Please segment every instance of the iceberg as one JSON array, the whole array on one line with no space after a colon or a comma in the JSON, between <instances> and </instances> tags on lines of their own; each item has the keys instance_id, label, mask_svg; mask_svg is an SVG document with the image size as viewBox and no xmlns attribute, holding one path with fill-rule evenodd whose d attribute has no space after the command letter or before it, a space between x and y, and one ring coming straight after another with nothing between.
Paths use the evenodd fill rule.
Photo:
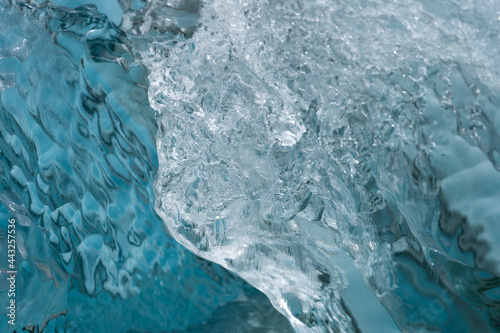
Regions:
<instances>
[{"instance_id":1,"label":"iceberg","mask_svg":"<svg viewBox=\"0 0 500 333\"><path fill-rule=\"evenodd\" d=\"M500 325L500 205L500 49L500 4L488 1L453 0L447 3L434 1L324 0L56 0L0 1L0 305L9 305L8 220L16 220L16 324L0 321L2 332L248 332L498 332Z\"/></svg>"}]
</instances>

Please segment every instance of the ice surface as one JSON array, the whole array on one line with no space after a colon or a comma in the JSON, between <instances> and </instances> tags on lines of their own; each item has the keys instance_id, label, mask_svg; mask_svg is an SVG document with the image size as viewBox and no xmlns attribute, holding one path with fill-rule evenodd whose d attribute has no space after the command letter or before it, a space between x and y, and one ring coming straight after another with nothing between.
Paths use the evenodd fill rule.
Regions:
<instances>
[{"instance_id":1,"label":"ice surface","mask_svg":"<svg viewBox=\"0 0 500 333\"><path fill-rule=\"evenodd\" d=\"M226 331L236 331L244 326L247 331L270 330L289 331L289 325L262 294L216 265L197 258L165 234L161 221L154 211L153 181L157 168L155 137L157 126L147 95L147 70L131 55L127 35L92 6L70 9L47 4L0 2L0 305L7 306L7 220L12 217L17 220L17 327L8 326L7 320L0 320L0 331L65 332L199 332L199 326L218 332L217 327L224 325ZM235 320L228 322L224 315L231 315Z\"/></svg>"},{"instance_id":2,"label":"ice surface","mask_svg":"<svg viewBox=\"0 0 500 333\"><path fill-rule=\"evenodd\" d=\"M0 331L27 330L86 332L287 332L291 328L260 293L211 261L229 269L263 292L298 332L490 332L499 330L500 220L500 133L499 92L500 4L492 1L474 1L282 0L168 0L16 1L0 0L0 239L0 291L5 291L5 224L10 215L18 221L18 327L0 326ZM1 293L0 304L8 302L6 292ZM165 234L159 214L173 240ZM186 248L207 260L193 256Z\"/></svg>"},{"instance_id":3,"label":"ice surface","mask_svg":"<svg viewBox=\"0 0 500 333\"><path fill-rule=\"evenodd\" d=\"M156 210L175 239L195 253L233 271L265 293L298 331L353 331L374 312L384 315L384 308L362 308L364 296L348 306L345 288L357 276L343 256L348 254L375 295L404 332L437 331L496 331L499 327L498 293L500 268L499 225L500 165L499 60L500 4L489 1L393 1L272 1L218 0L203 2L196 32L183 27L181 35L158 37L160 29L138 23L135 32L151 43L135 45L150 73L149 101L158 114L157 148L160 163L156 183ZM389 319L384 327L371 327L385 332L394 328Z\"/></svg>"}]
</instances>

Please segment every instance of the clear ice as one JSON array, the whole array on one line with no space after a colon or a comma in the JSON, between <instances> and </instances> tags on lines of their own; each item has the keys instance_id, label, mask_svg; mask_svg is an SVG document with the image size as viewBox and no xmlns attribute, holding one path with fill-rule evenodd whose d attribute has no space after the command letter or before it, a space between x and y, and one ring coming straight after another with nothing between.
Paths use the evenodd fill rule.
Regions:
<instances>
[{"instance_id":1,"label":"clear ice","mask_svg":"<svg viewBox=\"0 0 500 333\"><path fill-rule=\"evenodd\" d=\"M149 100L159 117L157 143L160 166L155 183L157 211L176 240L194 253L234 272L266 294L276 308L288 318L297 332L319 332L390 331L397 328L389 319L375 325L374 319L390 313L402 331L489 332L499 329L500 265L500 166L499 59L500 6L498 2L451 1L446 3L433 1L275 1L215 0L202 3L199 26L190 39L177 39L175 45L159 42L141 52L150 71ZM348 299L342 295L351 280L356 281L358 272L384 307L360 307L368 296ZM350 269L347 254L359 271Z\"/></svg>"},{"instance_id":2,"label":"clear ice","mask_svg":"<svg viewBox=\"0 0 500 333\"><path fill-rule=\"evenodd\" d=\"M0 321L0 331L131 332L498 332L500 323L500 3L487 0L410 0L404 1L358 0L96 0L0 1L0 304L7 304L5 232L9 216L18 222L18 327L7 327L7 320Z\"/></svg>"}]
</instances>

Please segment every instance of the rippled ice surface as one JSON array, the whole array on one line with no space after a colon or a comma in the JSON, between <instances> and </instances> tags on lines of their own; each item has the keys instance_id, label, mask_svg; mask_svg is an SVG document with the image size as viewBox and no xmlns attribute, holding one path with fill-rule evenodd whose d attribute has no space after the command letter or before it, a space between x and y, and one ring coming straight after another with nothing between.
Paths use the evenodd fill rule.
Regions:
<instances>
[{"instance_id":1,"label":"rippled ice surface","mask_svg":"<svg viewBox=\"0 0 500 333\"><path fill-rule=\"evenodd\" d=\"M335 1L151 0L91 1L98 7L86 5L87 1L22 2L0 0L0 209L2 231L11 215L18 221L18 327L34 330L84 332L290 332L289 325L260 293L216 264L223 266L263 292L298 332L492 332L500 330L500 264L500 164L499 63L500 4L486 1ZM1 232L0 301L6 304L5 235ZM13 331L4 320L1 331Z\"/></svg>"},{"instance_id":2,"label":"rippled ice surface","mask_svg":"<svg viewBox=\"0 0 500 333\"><path fill-rule=\"evenodd\" d=\"M0 303L7 307L7 219L12 217L17 220L17 327L8 326L5 315L0 322L0 331L67 332L195 332L203 331L230 332L243 328L250 331L273 329L289 331L288 323L259 292L219 267L195 257L166 234L154 209L153 181L158 166L155 146L156 122L147 97L147 70L131 56L127 35L91 6L72 10L51 5L22 4L0 1L0 270Z\"/></svg>"}]
</instances>

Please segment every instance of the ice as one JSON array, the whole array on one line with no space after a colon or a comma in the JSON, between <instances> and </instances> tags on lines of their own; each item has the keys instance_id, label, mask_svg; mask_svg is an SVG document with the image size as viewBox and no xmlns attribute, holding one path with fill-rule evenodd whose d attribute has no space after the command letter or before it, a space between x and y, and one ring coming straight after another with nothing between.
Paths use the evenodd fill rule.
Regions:
<instances>
[{"instance_id":1,"label":"ice","mask_svg":"<svg viewBox=\"0 0 500 333\"><path fill-rule=\"evenodd\" d=\"M7 220L16 218L17 310L16 326L10 326L5 315L0 322L0 332L30 331L35 332L199 332L200 325L208 330L223 325L228 331L236 331L245 325L257 330L274 329L289 332L289 325L261 293L218 266L195 257L166 234L161 221L154 211L153 181L157 168L155 138L157 125L147 97L147 70L132 55L126 34L97 9L113 7L111 2L103 1L97 8L89 5L71 9L48 3L0 1L0 303L4 310L9 301L7 279ZM233 317L234 321L226 322L225 314Z\"/></svg>"},{"instance_id":2,"label":"ice","mask_svg":"<svg viewBox=\"0 0 500 333\"><path fill-rule=\"evenodd\" d=\"M493 332L499 330L500 266L499 224L500 176L500 4L492 1L452 0L445 2L426 0L389 1L371 0L216 0L16 1L0 0L0 292L0 304L7 304L5 229L9 217L17 220L17 327L0 322L0 331L141 332L289 332L326 332Z\"/></svg>"},{"instance_id":3,"label":"ice","mask_svg":"<svg viewBox=\"0 0 500 333\"><path fill-rule=\"evenodd\" d=\"M499 148L498 115L500 6L494 2L453 1L446 3L427 1L386 2L380 1L216 1L203 2L195 32L161 38L150 28L137 33L154 46L135 45L150 73L149 101L158 114L157 146L160 165L155 183L156 210L175 239L191 251L238 274L267 295L275 307L289 319L297 332L351 332L375 313L386 315L386 308L402 331L493 331L499 328L498 296L499 252L498 243ZM347 253L382 306L362 307L365 296L346 304L349 281L359 281L343 255ZM376 332L398 329L388 319L383 327L365 325Z\"/></svg>"}]
</instances>

